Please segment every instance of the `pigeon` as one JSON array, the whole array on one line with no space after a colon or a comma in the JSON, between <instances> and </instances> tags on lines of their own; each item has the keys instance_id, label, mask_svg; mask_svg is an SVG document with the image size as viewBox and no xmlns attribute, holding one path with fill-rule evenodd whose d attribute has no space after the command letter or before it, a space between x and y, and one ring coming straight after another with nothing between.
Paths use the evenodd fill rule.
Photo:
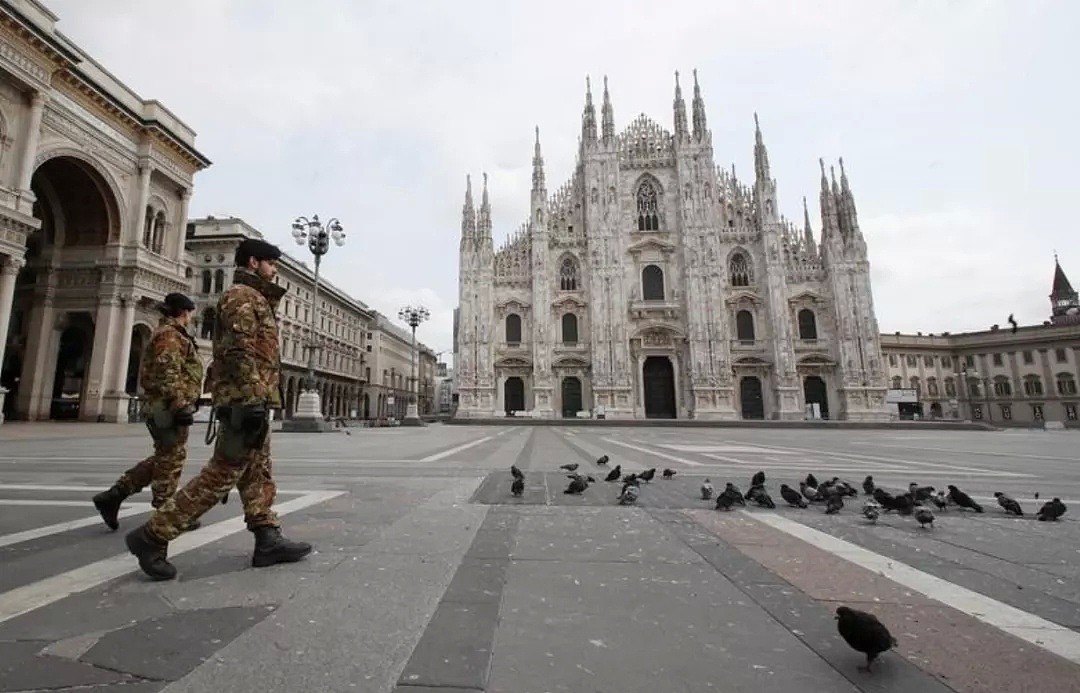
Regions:
<instances>
[{"instance_id":1,"label":"pigeon","mask_svg":"<svg viewBox=\"0 0 1080 693\"><path fill-rule=\"evenodd\" d=\"M717 497L715 506L716 510L730 511L735 502L734 498L725 493L720 493Z\"/></svg>"},{"instance_id":2,"label":"pigeon","mask_svg":"<svg viewBox=\"0 0 1080 693\"><path fill-rule=\"evenodd\" d=\"M639 496L640 492L640 487L636 484L628 484L623 489L618 499L620 505L626 505L633 504Z\"/></svg>"},{"instance_id":3,"label":"pigeon","mask_svg":"<svg viewBox=\"0 0 1080 693\"><path fill-rule=\"evenodd\" d=\"M646 482L650 482L655 476L656 472L656 468L651 468L638 475L638 478Z\"/></svg>"},{"instance_id":4,"label":"pigeon","mask_svg":"<svg viewBox=\"0 0 1080 693\"><path fill-rule=\"evenodd\" d=\"M607 475L604 480L610 482L616 481L620 478L621 474L621 465L616 465Z\"/></svg>"},{"instance_id":5,"label":"pigeon","mask_svg":"<svg viewBox=\"0 0 1080 693\"><path fill-rule=\"evenodd\" d=\"M893 509L902 515L911 515L915 507L915 502L911 494L907 493L895 497L894 500Z\"/></svg>"},{"instance_id":6,"label":"pigeon","mask_svg":"<svg viewBox=\"0 0 1080 693\"><path fill-rule=\"evenodd\" d=\"M577 476L571 479L571 481L566 490L564 490L564 494L582 494L588 487L588 482L585 477Z\"/></svg>"},{"instance_id":7,"label":"pigeon","mask_svg":"<svg viewBox=\"0 0 1080 693\"><path fill-rule=\"evenodd\" d=\"M943 490L938 490L937 495L932 497L931 500L938 510L943 512L946 511L948 503L947 499Z\"/></svg>"},{"instance_id":8,"label":"pigeon","mask_svg":"<svg viewBox=\"0 0 1080 693\"><path fill-rule=\"evenodd\" d=\"M1038 491L1034 492L1034 499L1038 500L1040 496Z\"/></svg>"},{"instance_id":9,"label":"pigeon","mask_svg":"<svg viewBox=\"0 0 1080 693\"><path fill-rule=\"evenodd\" d=\"M816 487L810 487L804 480L800 484L800 490L803 496L810 502L815 502L822 499L821 498Z\"/></svg>"},{"instance_id":10,"label":"pigeon","mask_svg":"<svg viewBox=\"0 0 1080 693\"><path fill-rule=\"evenodd\" d=\"M640 475L632 473L623 477L622 481L625 483L638 483Z\"/></svg>"},{"instance_id":11,"label":"pigeon","mask_svg":"<svg viewBox=\"0 0 1080 693\"><path fill-rule=\"evenodd\" d=\"M741 491L732 483L728 482L725 486L725 490L723 493L729 494L738 499L735 501L741 505L745 505L745 499Z\"/></svg>"},{"instance_id":12,"label":"pigeon","mask_svg":"<svg viewBox=\"0 0 1080 693\"><path fill-rule=\"evenodd\" d=\"M838 623L838 630L840 634L851 648L866 655L867 665L858 669L870 672L872 663L878 655L896 646L897 642L886 627L872 614L841 606L836 609L836 619Z\"/></svg>"},{"instance_id":13,"label":"pigeon","mask_svg":"<svg viewBox=\"0 0 1080 693\"><path fill-rule=\"evenodd\" d=\"M714 491L713 487L709 479L707 477L702 484L701 488L700 488L702 500L709 500L712 498Z\"/></svg>"},{"instance_id":14,"label":"pigeon","mask_svg":"<svg viewBox=\"0 0 1080 693\"><path fill-rule=\"evenodd\" d=\"M525 482L523 477L515 477L512 483L511 488L511 492L513 496L517 497L521 497L523 493L525 486Z\"/></svg>"},{"instance_id":15,"label":"pigeon","mask_svg":"<svg viewBox=\"0 0 1080 693\"><path fill-rule=\"evenodd\" d=\"M665 468L662 473L662 475L665 480L670 480L676 475L677 471L669 468Z\"/></svg>"},{"instance_id":16,"label":"pigeon","mask_svg":"<svg viewBox=\"0 0 1080 693\"><path fill-rule=\"evenodd\" d=\"M512 476L516 479L524 479L524 474L516 465L512 465L510 469Z\"/></svg>"},{"instance_id":17,"label":"pigeon","mask_svg":"<svg viewBox=\"0 0 1080 693\"><path fill-rule=\"evenodd\" d=\"M347 429L343 429L343 433L348 436L351 436L351 432Z\"/></svg>"},{"instance_id":18,"label":"pigeon","mask_svg":"<svg viewBox=\"0 0 1080 693\"><path fill-rule=\"evenodd\" d=\"M563 469L572 472L576 471L579 467L579 463L567 463L569 464L560 465L559 469Z\"/></svg>"},{"instance_id":19,"label":"pigeon","mask_svg":"<svg viewBox=\"0 0 1080 693\"><path fill-rule=\"evenodd\" d=\"M596 464L601 466L606 465L609 461L609 456L605 454L596 460Z\"/></svg>"},{"instance_id":20,"label":"pigeon","mask_svg":"<svg viewBox=\"0 0 1080 693\"><path fill-rule=\"evenodd\" d=\"M1023 516L1023 511L1019 503L1014 499L1002 492L999 491L994 493L998 503L1005 511L1005 512L1019 516Z\"/></svg>"},{"instance_id":21,"label":"pigeon","mask_svg":"<svg viewBox=\"0 0 1080 693\"><path fill-rule=\"evenodd\" d=\"M759 471L753 475L750 484L752 486L763 486L765 482L766 477L764 471Z\"/></svg>"},{"instance_id":22,"label":"pigeon","mask_svg":"<svg viewBox=\"0 0 1080 693\"><path fill-rule=\"evenodd\" d=\"M829 495L826 504L826 514L837 514L843 507L843 499L842 494L834 493Z\"/></svg>"},{"instance_id":23,"label":"pigeon","mask_svg":"<svg viewBox=\"0 0 1080 693\"><path fill-rule=\"evenodd\" d=\"M932 528L934 520L934 513L929 509L924 507L920 507L914 511L915 518L919 523L922 528L928 525Z\"/></svg>"},{"instance_id":24,"label":"pigeon","mask_svg":"<svg viewBox=\"0 0 1080 693\"><path fill-rule=\"evenodd\" d=\"M1063 515L1066 511L1066 506L1059 498L1055 497L1050 501L1044 504L1038 512L1036 517L1040 521L1055 521Z\"/></svg>"},{"instance_id":25,"label":"pigeon","mask_svg":"<svg viewBox=\"0 0 1080 693\"><path fill-rule=\"evenodd\" d=\"M758 506L770 509L775 509L776 505L772 498L763 487L755 487L757 490L753 497L753 500Z\"/></svg>"},{"instance_id":26,"label":"pigeon","mask_svg":"<svg viewBox=\"0 0 1080 693\"><path fill-rule=\"evenodd\" d=\"M983 513L982 507L972 499L969 495L962 491L954 485L948 485L949 493L947 497L960 507L971 509L978 513Z\"/></svg>"},{"instance_id":27,"label":"pigeon","mask_svg":"<svg viewBox=\"0 0 1080 693\"><path fill-rule=\"evenodd\" d=\"M809 473L806 478L805 482L807 486L811 486L812 487L817 488L819 484L813 474Z\"/></svg>"},{"instance_id":28,"label":"pigeon","mask_svg":"<svg viewBox=\"0 0 1080 693\"><path fill-rule=\"evenodd\" d=\"M886 511L893 510L895 505L895 497L891 494L880 487L876 487L872 494L874 500Z\"/></svg>"},{"instance_id":29,"label":"pigeon","mask_svg":"<svg viewBox=\"0 0 1080 693\"><path fill-rule=\"evenodd\" d=\"M1013 329L1011 331L1013 335L1017 332L1018 328L1018 323L1014 318L1014 314L1010 314L1007 320Z\"/></svg>"},{"instance_id":30,"label":"pigeon","mask_svg":"<svg viewBox=\"0 0 1080 693\"><path fill-rule=\"evenodd\" d=\"M842 491L844 496L845 495L853 497L858 497L858 492L856 488L848 482L836 479L836 487L839 487Z\"/></svg>"},{"instance_id":31,"label":"pigeon","mask_svg":"<svg viewBox=\"0 0 1080 693\"><path fill-rule=\"evenodd\" d=\"M782 484L780 490L782 499L790 505L799 508L806 508L808 505L807 501L796 491L786 484Z\"/></svg>"},{"instance_id":32,"label":"pigeon","mask_svg":"<svg viewBox=\"0 0 1080 693\"><path fill-rule=\"evenodd\" d=\"M864 480L862 485L865 495L873 496L874 492L875 486L872 475L868 475Z\"/></svg>"},{"instance_id":33,"label":"pigeon","mask_svg":"<svg viewBox=\"0 0 1080 693\"><path fill-rule=\"evenodd\" d=\"M918 502L929 500L933 495L936 490L933 486L926 486L920 487L913 481L909 486L909 493L917 503Z\"/></svg>"},{"instance_id":34,"label":"pigeon","mask_svg":"<svg viewBox=\"0 0 1080 693\"><path fill-rule=\"evenodd\" d=\"M873 501L867 501L862 510L863 516L872 524L878 520L880 513L881 506Z\"/></svg>"}]
</instances>

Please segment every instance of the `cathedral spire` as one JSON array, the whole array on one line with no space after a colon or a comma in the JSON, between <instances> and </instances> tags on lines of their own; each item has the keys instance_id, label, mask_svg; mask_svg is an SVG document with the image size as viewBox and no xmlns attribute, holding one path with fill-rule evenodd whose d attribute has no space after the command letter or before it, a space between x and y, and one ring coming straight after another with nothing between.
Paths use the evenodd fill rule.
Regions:
<instances>
[{"instance_id":1,"label":"cathedral spire","mask_svg":"<svg viewBox=\"0 0 1080 693\"><path fill-rule=\"evenodd\" d=\"M533 166L532 181L534 191L545 191L545 186L544 161L541 153L541 149L539 133L539 127L536 125L535 134L534 156L532 162Z\"/></svg>"},{"instance_id":2,"label":"cathedral spire","mask_svg":"<svg viewBox=\"0 0 1080 693\"><path fill-rule=\"evenodd\" d=\"M604 83L602 111L602 135L604 143L609 143L615 138L615 128L612 104L611 103L608 88L608 79L606 74L603 79Z\"/></svg>"},{"instance_id":3,"label":"cathedral spire","mask_svg":"<svg viewBox=\"0 0 1080 693\"><path fill-rule=\"evenodd\" d=\"M806 196L803 197L804 215L804 242L809 252L815 252L815 243L807 203Z\"/></svg>"},{"instance_id":4,"label":"cathedral spire","mask_svg":"<svg viewBox=\"0 0 1080 693\"><path fill-rule=\"evenodd\" d=\"M688 134L686 109L679 80L679 72L675 71L675 93L673 105L674 109L674 116L675 136L676 140L681 140L686 139Z\"/></svg>"},{"instance_id":5,"label":"cathedral spire","mask_svg":"<svg viewBox=\"0 0 1080 693\"><path fill-rule=\"evenodd\" d=\"M822 244L825 245L829 239L835 236L837 231L836 218L836 210L835 201L827 178L823 159L819 159L819 163L821 171L820 186L820 208L822 224Z\"/></svg>"},{"instance_id":6,"label":"cathedral spire","mask_svg":"<svg viewBox=\"0 0 1080 693\"><path fill-rule=\"evenodd\" d=\"M486 172L482 174L483 178L482 200L479 212L477 218L477 237L480 239L490 239L492 235L492 223L487 181L489 181Z\"/></svg>"},{"instance_id":7,"label":"cathedral spire","mask_svg":"<svg viewBox=\"0 0 1080 693\"><path fill-rule=\"evenodd\" d=\"M757 180L764 182L770 180L770 169L767 152L760 127L758 117L755 111L754 115L755 129L755 145L754 149L755 163L755 169Z\"/></svg>"},{"instance_id":8,"label":"cathedral spire","mask_svg":"<svg viewBox=\"0 0 1080 693\"><path fill-rule=\"evenodd\" d=\"M843 218L845 230L852 234L859 235L859 231L856 207L853 194L850 188L844 165L843 157L839 157L839 164L841 172L840 183L840 188L841 194L838 202Z\"/></svg>"},{"instance_id":9,"label":"cathedral spire","mask_svg":"<svg viewBox=\"0 0 1080 693\"><path fill-rule=\"evenodd\" d=\"M693 71L694 89L694 93L692 105L692 114L693 132L695 139L700 140L706 137L707 125L704 103L697 77L696 67Z\"/></svg>"},{"instance_id":10,"label":"cathedral spire","mask_svg":"<svg viewBox=\"0 0 1080 693\"><path fill-rule=\"evenodd\" d=\"M1055 268L1050 298L1052 305L1052 322L1061 323L1067 321L1080 321L1080 297L1071 285L1060 264L1055 251Z\"/></svg>"},{"instance_id":11,"label":"cathedral spire","mask_svg":"<svg viewBox=\"0 0 1080 693\"><path fill-rule=\"evenodd\" d=\"M467 175L467 185L462 215L461 234L461 240L463 245L468 241L474 240L476 236L477 226L477 220L473 201L471 181L471 176Z\"/></svg>"},{"instance_id":12,"label":"cathedral spire","mask_svg":"<svg viewBox=\"0 0 1080 693\"><path fill-rule=\"evenodd\" d=\"M597 137L597 128L595 108L592 99L590 78L586 75L586 100L582 118L582 133L581 138L583 145L594 143Z\"/></svg>"}]
</instances>

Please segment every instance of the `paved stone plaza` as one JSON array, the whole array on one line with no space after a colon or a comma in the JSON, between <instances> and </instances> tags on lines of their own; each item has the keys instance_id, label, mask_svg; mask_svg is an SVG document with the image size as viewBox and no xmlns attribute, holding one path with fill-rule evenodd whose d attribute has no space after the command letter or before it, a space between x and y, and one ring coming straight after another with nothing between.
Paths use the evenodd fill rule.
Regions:
<instances>
[{"instance_id":1,"label":"paved stone plaza","mask_svg":"<svg viewBox=\"0 0 1080 693\"><path fill-rule=\"evenodd\" d=\"M148 492L129 499L118 534L104 529L88 498L148 451L148 439L138 426L8 424L0 429L0 690L121 692L272 691L665 693L669 691L890 692L1080 690L1080 439L1075 432L608 428L434 425L421 429L361 429L325 434L277 434L274 443L280 509L288 536L315 543L317 552L302 564L250 569L251 542L235 495L170 547L179 580L152 584L138 572L121 539L150 509ZM757 469L767 472L769 493L779 502L779 483L795 484L809 472L859 483L869 473L884 487L959 484L987 508L982 516L950 507L929 531L891 513L871 527L859 514L860 498L834 517L820 507L719 513L697 496L701 479L736 482L744 490ZM573 461L599 477L594 460L604 452L627 471L671 467L678 476L644 485L638 507L616 506L617 485L598 482L581 497L564 495L558 465ZM871 675L856 670L863 660L837 637L832 614L838 603L873 611L890 627L900 646L880 659ZM992 500L994 490L1009 491L1032 514L1045 498L1058 494L1071 508L1057 524L1005 516ZM510 497L508 467L515 462L527 475L523 498ZM201 440L194 444L185 479L208 457Z\"/></svg>"}]
</instances>

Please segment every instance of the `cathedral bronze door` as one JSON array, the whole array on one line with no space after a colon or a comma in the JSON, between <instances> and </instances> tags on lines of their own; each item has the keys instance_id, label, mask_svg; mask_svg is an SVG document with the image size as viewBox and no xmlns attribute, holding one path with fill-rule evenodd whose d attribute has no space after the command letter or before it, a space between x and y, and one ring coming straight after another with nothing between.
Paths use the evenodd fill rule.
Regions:
<instances>
[{"instance_id":1,"label":"cathedral bronze door","mask_svg":"<svg viewBox=\"0 0 1080 693\"><path fill-rule=\"evenodd\" d=\"M580 379L576 377L565 377L562 381L561 393L562 409L562 416L565 418L576 418L578 412L583 408L582 403L582 385Z\"/></svg>"},{"instance_id":2,"label":"cathedral bronze door","mask_svg":"<svg viewBox=\"0 0 1080 693\"><path fill-rule=\"evenodd\" d=\"M505 411L508 415L514 411L525 411L524 383L521 377L508 377L504 384L504 407Z\"/></svg>"},{"instance_id":3,"label":"cathedral bronze door","mask_svg":"<svg viewBox=\"0 0 1080 693\"><path fill-rule=\"evenodd\" d=\"M742 417L744 419L764 419L764 407L761 380L755 376L748 376L742 378L740 382L740 398Z\"/></svg>"},{"instance_id":4,"label":"cathedral bronze door","mask_svg":"<svg viewBox=\"0 0 1080 693\"><path fill-rule=\"evenodd\" d=\"M643 368L644 404L646 418L676 418L676 405L674 375L673 365L668 357L651 356L645 359Z\"/></svg>"},{"instance_id":5,"label":"cathedral bronze door","mask_svg":"<svg viewBox=\"0 0 1080 693\"><path fill-rule=\"evenodd\" d=\"M807 376L804 380L804 397L806 404L810 404L817 403L819 406L821 419L829 419L829 414L826 384L822 378L818 376Z\"/></svg>"}]
</instances>

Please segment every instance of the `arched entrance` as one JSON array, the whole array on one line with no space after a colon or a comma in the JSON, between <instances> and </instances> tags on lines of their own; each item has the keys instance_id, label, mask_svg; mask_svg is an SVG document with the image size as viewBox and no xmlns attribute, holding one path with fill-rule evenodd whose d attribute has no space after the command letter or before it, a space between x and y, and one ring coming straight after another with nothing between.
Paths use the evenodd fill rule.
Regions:
<instances>
[{"instance_id":1,"label":"arched entrance","mask_svg":"<svg viewBox=\"0 0 1080 693\"><path fill-rule=\"evenodd\" d=\"M930 414L931 418L936 419L942 419L942 406L940 402L933 402L930 406Z\"/></svg>"},{"instance_id":2,"label":"arched entrance","mask_svg":"<svg viewBox=\"0 0 1080 693\"><path fill-rule=\"evenodd\" d=\"M63 330L60 337L54 376L50 409L50 418L58 420L77 420L85 397L85 378L89 366L92 349L92 327L88 326L89 320L85 319L73 319L71 324Z\"/></svg>"},{"instance_id":3,"label":"arched entrance","mask_svg":"<svg viewBox=\"0 0 1080 693\"><path fill-rule=\"evenodd\" d=\"M149 344L152 333L148 326L140 324L133 329L128 361L125 392L132 396L139 395L139 379L144 352Z\"/></svg>"},{"instance_id":4,"label":"arched entrance","mask_svg":"<svg viewBox=\"0 0 1080 693\"><path fill-rule=\"evenodd\" d=\"M522 377L513 376L506 379L504 386L504 410L508 414L513 411L521 411L525 410L524 384Z\"/></svg>"},{"instance_id":5,"label":"arched entrance","mask_svg":"<svg viewBox=\"0 0 1080 693\"><path fill-rule=\"evenodd\" d=\"M645 359L642 372L644 404L646 418L676 418L676 399L675 394L674 371L670 358L663 356L650 356Z\"/></svg>"},{"instance_id":6,"label":"arched entrance","mask_svg":"<svg viewBox=\"0 0 1080 693\"><path fill-rule=\"evenodd\" d=\"M582 386L581 381L578 377L572 376L562 378L561 390L562 414L563 418L576 418L578 411L583 410L582 395Z\"/></svg>"},{"instance_id":7,"label":"arched entrance","mask_svg":"<svg viewBox=\"0 0 1080 693\"><path fill-rule=\"evenodd\" d=\"M745 376L740 381L740 399L742 419L765 419L761 380L756 376Z\"/></svg>"},{"instance_id":8,"label":"arched entrance","mask_svg":"<svg viewBox=\"0 0 1080 693\"><path fill-rule=\"evenodd\" d=\"M827 391L826 385L823 379L819 376L814 375L805 377L804 382L804 399L807 405L815 403L819 405L820 412L821 419L829 419L829 413Z\"/></svg>"}]
</instances>

